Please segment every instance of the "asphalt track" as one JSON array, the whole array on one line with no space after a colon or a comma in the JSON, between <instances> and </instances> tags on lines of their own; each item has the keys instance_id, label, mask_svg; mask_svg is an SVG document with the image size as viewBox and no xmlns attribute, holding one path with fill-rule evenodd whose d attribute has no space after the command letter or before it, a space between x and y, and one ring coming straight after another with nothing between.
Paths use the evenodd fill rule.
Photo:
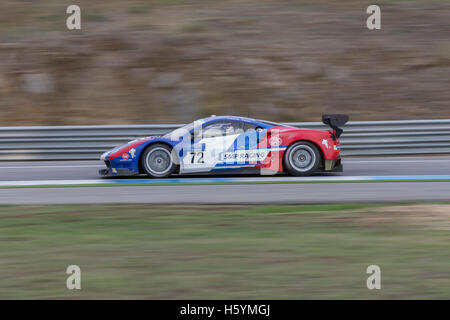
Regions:
<instances>
[{"instance_id":1,"label":"asphalt track","mask_svg":"<svg viewBox=\"0 0 450 320\"><path fill-rule=\"evenodd\" d=\"M165 203L178 204L188 203L221 204L314 203L404 201L450 201L450 181L371 182L359 183L350 182L330 183L288 183L294 178L286 176L263 177L273 183L265 184L234 184L210 185L183 185L184 181L188 182L193 176L174 179L172 185L138 186L119 185L110 187L97 186L83 187L10 188L0 188L0 204L105 203L150 203L161 204ZM421 176L450 176L450 157L407 157L375 158L353 158L343 159L345 173L321 175L316 178L328 177L332 179L355 178L361 177L398 176L414 179ZM53 162L0 162L0 183L14 183L47 181L76 180L81 182L99 178L97 172L104 165L99 161L55 161ZM134 181L144 181L145 177L136 177ZM249 178L237 176L232 179L244 180ZM208 179L196 176L196 182ZM216 177L217 181L226 180L226 177ZM252 176L251 180L258 181L258 177ZM101 181L110 182L110 178Z\"/></svg>"},{"instance_id":2,"label":"asphalt track","mask_svg":"<svg viewBox=\"0 0 450 320\"><path fill-rule=\"evenodd\" d=\"M450 157L373 157L369 158L343 158L344 172L331 175L359 176L396 175L446 175L450 174ZM95 179L99 178L98 170L105 167L103 161L32 161L30 162L0 162L0 181L48 180Z\"/></svg>"}]
</instances>

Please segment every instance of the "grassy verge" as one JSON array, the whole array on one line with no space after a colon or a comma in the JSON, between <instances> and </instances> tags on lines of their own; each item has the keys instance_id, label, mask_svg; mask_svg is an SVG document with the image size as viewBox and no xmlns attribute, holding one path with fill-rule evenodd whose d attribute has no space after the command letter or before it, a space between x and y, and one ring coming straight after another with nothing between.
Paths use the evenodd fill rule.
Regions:
<instances>
[{"instance_id":1,"label":"grassy verge","mask_svg":"<svg viewBox=\"0 0 450 320\"><path fill-rule=\"evenodd\" d=\"M0 206L0 299L29 298L86 298L211 299L215 298L308 299L350 298L357 299L375 298L430 298L441 299L450 297L450 205L375 205L342 204L338 205L280 206L169 206L133 205L25 206ZM82 290L66 290L66 267L73 264L80 266L82 273ZM366 286L366 268L373 264L381 266L382 290L368 290Z\"/></svg>"}]
</instances>

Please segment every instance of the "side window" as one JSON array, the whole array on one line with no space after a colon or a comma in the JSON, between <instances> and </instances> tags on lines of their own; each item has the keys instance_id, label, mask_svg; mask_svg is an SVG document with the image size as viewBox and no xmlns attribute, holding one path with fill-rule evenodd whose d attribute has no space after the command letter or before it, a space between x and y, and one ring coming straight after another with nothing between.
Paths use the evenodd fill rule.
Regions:
<instances>
[{"instance_id":1,"label":"side window","mask_svg":"<svg viewBox=\"0 0 450 320\"><path fill-rule=\"evenodd\" d=\"M247 132L252 132L256 131L260 132L264 130L263 128L257 125L250 123L245 122L243 128L244 131Z\"/></svg>"},{"instance_id":2,"label":"side window","mask_svg":"<svg viewBox=\"0 0 450 320\"><path fill-rule=\"evenodd\" d=\"M230 135L237 134L242 132L241 126L242 126L240 122L234 121L227 121L223 120L225 121L219 121L211 123L203 127L202 133L202 137L205 138L209 138Z\"/></svg>"}]
</instances>

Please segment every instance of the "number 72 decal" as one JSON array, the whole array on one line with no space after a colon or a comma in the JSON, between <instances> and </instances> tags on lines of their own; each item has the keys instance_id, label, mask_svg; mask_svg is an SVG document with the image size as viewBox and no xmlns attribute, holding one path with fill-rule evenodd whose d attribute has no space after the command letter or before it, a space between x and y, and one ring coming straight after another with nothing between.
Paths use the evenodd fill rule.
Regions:
<instances>
[{"instance_id":1,"label":"number 72 decal","mask_svg":"<svg viewBox=\"0 0 450 320\"><path fill-rule=\"evenodd\" d=\"M199 163L203 164L204 162L203 156L204 156L203 152L190 152L191 158L191 164L198 163Z\"/></svg>"}]
</instances>

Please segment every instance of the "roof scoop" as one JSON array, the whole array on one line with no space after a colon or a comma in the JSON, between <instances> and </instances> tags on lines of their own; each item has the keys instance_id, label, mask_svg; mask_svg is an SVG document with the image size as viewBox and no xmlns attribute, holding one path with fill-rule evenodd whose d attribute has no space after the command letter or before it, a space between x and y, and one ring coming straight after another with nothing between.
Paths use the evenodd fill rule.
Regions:
<instances>
[{"instance_id":1,"label":"roof scoop","mask_svg":"<svg viewBox=\"0 0 450 320\"><path fill-rule=\"evenodd\" d=\"M344 114L324 114L326 115L322 115L322 122L334 130L335 132L336 137L339 138L344 130L340 128L342 127L348 122L349 118L349 116Z\"/></svg>"}]
</instances>

